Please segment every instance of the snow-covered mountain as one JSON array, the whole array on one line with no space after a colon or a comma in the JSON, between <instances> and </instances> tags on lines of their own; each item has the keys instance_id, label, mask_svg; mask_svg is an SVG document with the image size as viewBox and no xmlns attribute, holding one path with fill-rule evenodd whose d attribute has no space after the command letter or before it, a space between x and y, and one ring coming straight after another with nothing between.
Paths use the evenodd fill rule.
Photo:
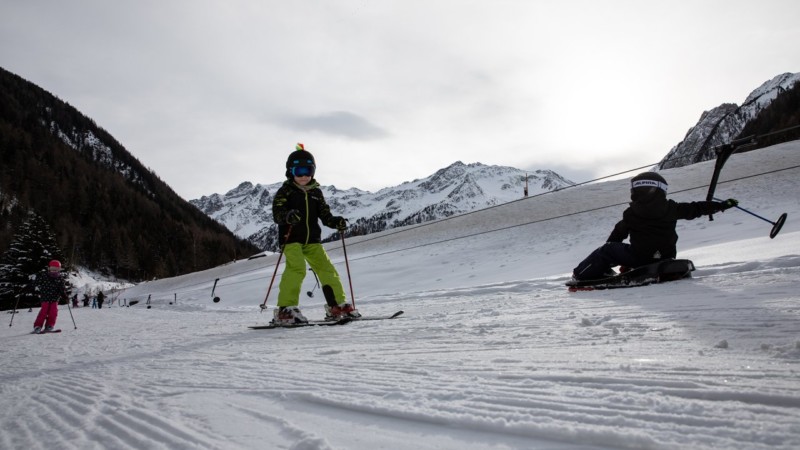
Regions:
<instances>
[{"instance_id":1,"label":"snow-covered mountain","mask_svg":"<svg viewBox=\"0 0 800 450\"><path fill-rule=\"evenodd\" d=\"M782 93L792 88L800 79L800 73L783 73L764 83L749 94L742 105L726 103L703 113L696 125L689 129L683 141L673 147L659 164L660 169L678 167L716 158L713 148L717 146L727 144L736 139L748 123L752 121Z\"/></svg>"},{"instance_id":2,"label":"snow-covered mountain","mask_svg":"<svg viewBox=\"0 0 800 450\"><path fill-rule=\"evenodd\" d=\"M348 218L351 225L350 230L351 234L366 234L415 223L421 223L504 203L522 198L525 194L526 178L529 196L570 186L574 183L549 170L538 170L530 172L510 167L484 165L480 163L466 164L458 161L426 178L403 183L397 186L384 188L374 193L354 188L342 191L334 186L325 186L322 180L324 194L334 214ZM262 249L274 249L277 236L277 226L273 223L271 209L273 197L283 182L266 185L244 182L224 195L212 194L189 202L211 217L224 225L238 236L246 239ZM323 233L333 234L334 230L323 229Z\"/></svg>"}]
</instances>

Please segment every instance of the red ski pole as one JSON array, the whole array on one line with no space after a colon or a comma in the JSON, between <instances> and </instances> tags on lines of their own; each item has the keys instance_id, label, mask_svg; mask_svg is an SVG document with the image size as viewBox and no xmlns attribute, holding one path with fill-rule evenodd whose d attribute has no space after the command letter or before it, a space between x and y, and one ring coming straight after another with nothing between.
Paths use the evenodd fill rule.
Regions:
<instances>
[{"instance_id":1,"label":"red ski pole","mask_svg":"<svg viewBox=\"0 0 800 450\"><path fill-rule=\"evenodd\" d=\"M352 282L349 265L346 249L344 232L342 230L341 235L342 247L345 261L348 279L350 290L353 309L356 309L356 305Z\"/></svg>"},{"instance_id":2,"label":"red ski pole","mask_svg":"<svg viewBox=\"0 0 800 450\"><path fill-rule=\"evenodd\" d=\"M280 245L280 250L279 257L276 263L274 271L266 294L264 301L260 306L262 312L267 309L266 303L267 303L274 281L280 264L285 246L285 242L284 245ZM286 234L284 238L284 242L287 241L292 229L292 225L289 225Z\"/></svg>"}]
</instances>

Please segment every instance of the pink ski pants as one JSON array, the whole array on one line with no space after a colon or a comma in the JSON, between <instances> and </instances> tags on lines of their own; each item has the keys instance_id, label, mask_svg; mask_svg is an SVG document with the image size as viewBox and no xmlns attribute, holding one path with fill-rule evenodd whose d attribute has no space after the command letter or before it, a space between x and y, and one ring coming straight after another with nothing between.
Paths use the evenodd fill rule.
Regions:
<instances>
[{"instance_id":1,"label":"pink ski pants","mask_svg":"<svg viewBox=\"0 0 800 450\"><path fill-rule=\"evenodd\" d=\"M46 319L46 326L51 327L55 326L58 314L58 302L41 302L41 308L34 323L34 327L42 327L45 323Z\"/></svg>"}]
</instances>

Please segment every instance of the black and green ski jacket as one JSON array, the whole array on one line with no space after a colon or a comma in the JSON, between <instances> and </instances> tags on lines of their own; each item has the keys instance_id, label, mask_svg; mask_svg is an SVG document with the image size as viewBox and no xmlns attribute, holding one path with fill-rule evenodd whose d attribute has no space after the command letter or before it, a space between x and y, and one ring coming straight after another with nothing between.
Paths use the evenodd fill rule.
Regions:
<instances>
[{"instance_id":1,"label":"black and green ski jacket","mask_svg":"<svg viewBox=\"0 0 800 450\"><path fill-rule=\"evenodd\" d=\"M292 180L287 180L279 189L275 195L272 207L273 219L279 226L279 242L281 246L289 243L295 243L308 244L321 242L321 229L319 223L320 219L324 225L331 228L335 228L334 216L331 212L318 183L313 179L305 186L299 186ZM292 225L288 240L286 237L289 226L286 222L287 213L292 210L296 210L302 218L300 222Z\"/></svg>"}]
</instances>

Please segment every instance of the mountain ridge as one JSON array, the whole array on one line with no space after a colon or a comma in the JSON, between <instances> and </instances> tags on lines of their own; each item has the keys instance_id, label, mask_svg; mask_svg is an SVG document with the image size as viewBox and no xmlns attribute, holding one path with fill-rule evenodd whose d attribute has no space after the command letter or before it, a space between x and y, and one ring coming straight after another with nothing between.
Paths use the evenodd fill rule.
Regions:
<instances>
[{"instance_id":1,"label":"mountain ridge","mask_svg":"<svg viewBox=\"0 0 800 450\"><path fill-rule=\"evenodd\" d=\"M696 124L688 130L683 140L673 147L657 165L658 169L664 169L683 166L716 158L715 148L743 138L743 132L748 129L748 125L757 121L762 114L767 113L775 101L795 87L800 79L800 73L791 73L787 72L776 76L765 82L749 94L741 105L733 103L725 103L702 113L700 118Z\"/></svg>"},{"instance_id":2,"label":"mountain ridge","mask_svg":"<svg viewBox=\"0 0 800 450\"><path fill-rule=\"evenodd\" d=\"M340 190L333 186L323 186L323 191L334 213L351 219L347 234L366 234L406 225L439 219L521 198L524 194L520 185L526 172L518 169L457 161L425 178L381 189L374 193L354 188ZM776 76L760 85L747 96L741 106L734 103L725 103L702 113L697 123L688 130L683 140L672 148L655 167L659 170L691 164L715 158L716 147L741 139L742 135L752 129L775 131L774 123L791 124L799 121L790 112L800 79L800 73L786 73ZM188 201L210 217L224 225L238 236L263 249L277 250L277 226L272 223L271 210L272 196L282 183L263 185L245 182L224 194L212 194ZM563 188L574 183L551 171L532 170L534 194ZM507 177L510 170L513 176L491 189L482 181L491 176ZM762 145L775 144L776 140L771 139ZM513 194L502 191L516 189ZM335 236L331 230L325 237Z\"/></svg>"},{"instance_id":3,"label":"mountain ridge","mask_svg":"<svg viewBox=\"0 0 800 450\"><path fill-rule=\"evenodd\" d=\"M505 166L491 166L480 163L465 163L457 161L427 177L380 189L374 193L356 188L341 190L332 185L321 188L333 213L347 218L351 222L347 232L351 235L367 234L407 225L438 219L472 211L521 198L525 195L525 182L527 178L529 196L575 185L571 181L550 170L527 171ZM228 228L238 236L265 250L277 250L277 225L273 224L271 211L273 195L284 182L261 185L246 181L224 194L213 194L189 201L196 207ZM335 230L323 230L325 239L335 235Z\"/></svg>"}]
</instances>

